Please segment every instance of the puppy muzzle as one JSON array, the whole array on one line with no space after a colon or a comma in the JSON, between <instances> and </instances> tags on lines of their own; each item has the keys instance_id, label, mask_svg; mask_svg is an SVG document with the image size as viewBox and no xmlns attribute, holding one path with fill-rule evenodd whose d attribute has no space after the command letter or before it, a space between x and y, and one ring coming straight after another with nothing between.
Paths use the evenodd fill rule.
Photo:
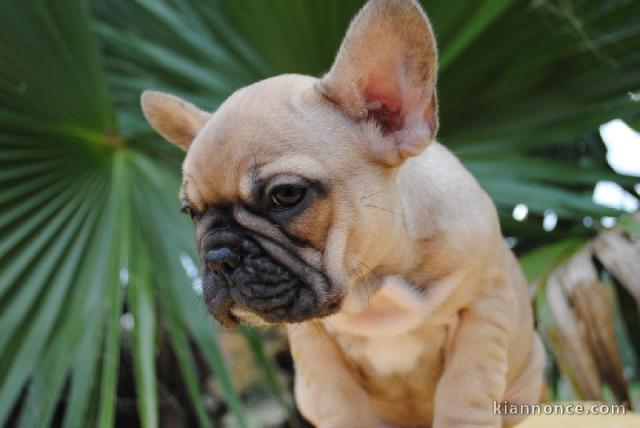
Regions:
<instances>
[{"instance_id":1,"label":"puppy muzzle","mask_svg":"<svg viewBox=\"0 0 640 428\"><path fill-rule=\"evenodd\" d=\"M312 284L294 272L309 271L309 266L286 266L272 257L248 232L227 227L213 230L206 234L201 243L201 251L204 298L210 313L224 326L233 327L238 325L239 321L233 312L234 307L250 312L267 322L297 322L329 315L339 310L339 303L329 298L331 288L328 280L320 272L314 271ZM291 264L305 264L293 254L288 261Z\"/></svg>"}]
</instances>

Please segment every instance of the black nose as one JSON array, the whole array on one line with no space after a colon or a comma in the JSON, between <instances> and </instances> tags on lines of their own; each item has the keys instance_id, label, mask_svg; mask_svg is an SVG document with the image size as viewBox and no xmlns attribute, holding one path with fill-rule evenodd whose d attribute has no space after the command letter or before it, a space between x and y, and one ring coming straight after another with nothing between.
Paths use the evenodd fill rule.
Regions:
<instances>
[{"instance_id":1,"label":"black nose","mask_svg":"<svg viewBox=\"0 0 640 428\"><path fill-rule=\"evenodd\" d=\"M226 246L220 246L222 247L217 247L209 251L206 258L207 265L210 270L219 274L231 274L240 263L241 259L240 253Z\"/></svg>"}]
</instances>

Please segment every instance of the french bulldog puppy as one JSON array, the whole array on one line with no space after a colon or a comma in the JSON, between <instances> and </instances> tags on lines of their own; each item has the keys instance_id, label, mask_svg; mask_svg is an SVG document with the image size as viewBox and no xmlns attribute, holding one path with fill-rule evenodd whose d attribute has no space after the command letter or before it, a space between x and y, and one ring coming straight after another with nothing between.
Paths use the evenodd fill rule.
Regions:
<instances>
[{"instance_id":1,"label":"french bulldog puppy","mask_svg":"<svg viewBox=\"0 0 640 428\"><path fill-rule=\"evenodd\" d=\"M148 90L142 96L142 109L153 129L186 151L180 197L184 209L196 222L196 244L201 258L205 302L216 319L226 327L246 323L286 323L296 370L295 397L302 414L317 426L325 428L382 427L496 427L513 424L495 412L494 402L537 403L543 388L543 347L534 329L527 284L515 257L505 245L493 202L452 153L434 140L438 126L436 91L437 50L429 21L418 3L410 0L372 0L354 17L330 71L321 79L299 75L280 75L237 90L212 114L173 96Z\"/></svg>"}]
</instances>

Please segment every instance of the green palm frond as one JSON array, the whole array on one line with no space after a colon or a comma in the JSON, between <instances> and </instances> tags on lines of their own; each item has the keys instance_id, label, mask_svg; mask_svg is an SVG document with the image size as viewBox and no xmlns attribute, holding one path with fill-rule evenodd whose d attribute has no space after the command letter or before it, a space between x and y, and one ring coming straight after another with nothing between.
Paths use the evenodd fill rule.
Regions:
<instances>
[{"instance_id":1,"label":"green palm frond","mask_svg":"<svg viewBox=\"0 0 640 428\"><path fill-rule=\"evenodd\" d=\"M0 299L0 425L4 425L17 402L22 407L16 424L21 427L46 426L51 422L62 394L68 397L63 423L65 427L86 426L90 420L102 427L113 426L121 346L134 348L134 368L142 424L146 427L158 426L158 405L155 357L159 315L167 326L196 411L203 426L209 426L186 337L192 338L220 383L228 404L244 427L245 416L213 336L214 328L179 260L181 255L196 260L191 241L192 226L179 215L175 202L180 177L173 163L152 162L152 155L136 148L118 131L86 5L83 1L37 2L16 3L0 18L2 62L0 70L0 136L2 185ZM121 318L125 305L135 321L131 337L122 337Z\"/></svg>"}]
</instances>

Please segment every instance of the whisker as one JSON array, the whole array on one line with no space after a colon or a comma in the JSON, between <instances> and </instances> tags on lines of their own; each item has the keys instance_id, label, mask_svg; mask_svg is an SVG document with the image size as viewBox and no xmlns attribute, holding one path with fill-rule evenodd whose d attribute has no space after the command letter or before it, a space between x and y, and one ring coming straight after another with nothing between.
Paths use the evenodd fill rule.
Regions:
<instances>
[{"instance_id":1,"label":"whisker","mask_svg":"<svg viewBox=\"0 0 640 428\"><path fill-rule=\"evenodd\" d=\"M367 273L370 274L374 275L377 279L382 279L382 276L376 272L370 267L361 260L359 260L358 263L363 266L367 269Z\"/></svg>"},{"instance_id":2,"label":"whisker","mask_svg":"<svg viewBox=\"0 0 640 428\"><path fill-rule=\"evenodd\" d=\"M369 285L369 281L365 280L364 285L365 291L367 295L367 309L369 309L370 308L371 292Z\"/></svg>"},{"instance_id":3,"label":"whisker","mask_svg":"<svg viewBox=\"0 0 640 428\"><path fill-rule=\"evenodd\" d=\"M364 206L378 209L382 211L387 212L398 216L403 219L404 219L404 217L403 215L392 210L374 205L370 204L368 204Z\"/></svg>"},{"instance_id":4,"label":"whisker","mask_svg":"<svg viewBox=\"0 0 640 428\"><path fill-rule=\"evenodd\" d=\"M369 198L378 194L384 193L386 191L384 190L379 190L381 191L373 192L364 196L360 198L361 201Z\"/></svg>"},{"instance_id":5,"label":"whisker","mask_svg":"<svg viewBox=\"0 0 640 428\"><path fill-rule=\"evenodd\" d=\"M358 269L363 279L365 290L367 294L367 307L370 308L370 302L372 291L370 282L366 276L370 274L374 276L376 279L381 280L382 276L380 275L372 269L365 263L361 260L357 261L359 267Z\"/></svg>"},{"instance_id":6,"label":"whisker","mask_svg":"<svg viewBox=\"0 0 640 428\"><path fill-rule=\"evenodd\" d=\"M333 325L330 320L325 318L324 321L327 324L334 330L336 330L338 329L334 326ZM317 326L315 327L319 329L319 326ZM321 332L320 329L319 332Z\"/></svg>"},{"instance_id":7,"label":"whisker","mask_svg":"<svg viewBox=\"0 0 640 428\"><path fill-rule=\"evenodd\" d=\"M323 334L323 330L320 324L320 321L311 321L310 324L317 334ZM326 323L330 323L327 318L324 318L322 322Z\"/></svg>"}]
</instances>

